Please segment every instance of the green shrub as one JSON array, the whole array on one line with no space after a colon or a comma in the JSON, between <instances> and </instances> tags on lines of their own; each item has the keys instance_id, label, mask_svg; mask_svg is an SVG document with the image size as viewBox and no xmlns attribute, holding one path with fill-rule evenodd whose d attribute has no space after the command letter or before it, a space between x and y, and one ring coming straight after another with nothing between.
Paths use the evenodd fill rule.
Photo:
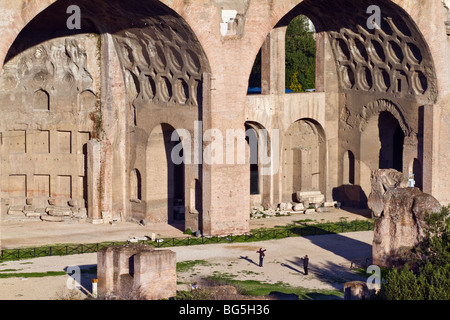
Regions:
<instances>
[{"instance_id":1,"label":"green shrub","mask_svg":"<svg viewBox=\"0 0 450 320\"><path fill-rule=\"evenodd\" d=\"M417 271L413 272L407 263L401 271L394 268L386 275L386 281L382 286L377 298L389 300L450 300L450 216L448 207L443 207L440 212L427 215L426 220L427 226L424 231L425 235L423 240L412 252L415 259L410 262L414 264Z\"/></svg>"}]
</instances>

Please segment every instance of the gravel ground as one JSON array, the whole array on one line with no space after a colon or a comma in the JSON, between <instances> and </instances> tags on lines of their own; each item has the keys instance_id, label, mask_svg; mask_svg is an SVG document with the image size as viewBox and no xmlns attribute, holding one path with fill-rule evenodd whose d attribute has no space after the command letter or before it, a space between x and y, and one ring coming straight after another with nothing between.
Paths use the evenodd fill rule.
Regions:
<instances>
[{"instance_id":1,"label":"gravel ground","mask_svg":"<svg viewBox=\"0 0 450 320\"><path fill-rule=\"evenodd\" d=\"M342 290L344 281L362 279L350 271L350 262L356 259L371 257L372 230L350 233L291 238L250 243L213 244L197 246L169 248L177 253L177 261L204 260L208 263L196 265L188 271L178 274L178 281L186 284L180 284L179 289L188 288L188 284L210 275L217 273L233 275L236 280L256 280L271 283L281 282L310 289L335 289ZM0 263L0 273L15 272L29 272L64 271L69 272L71 267L80 267L83 272L80 280L82 288L70 290L73 285L72 278L68 275L34 278L23 278L19 277L0 279L0 300L10 299L17 300L36 300L84 298L91 289L91 280L97 276L89 269L96 268L97 254L83 254L60 257L48 257ZM152 232L165 236L182 236L178 229L169 226L149 225L136 227L136 224L100 225L77 224L76 226L68 224L49 229L46 223L38 222L31 224L16 221L3 223L2 230L2 243L4 247L37 245L41 243L66 243L82 239L86 242L113 240L126 240L131 237L145 235ZM251 220L251 228L268 227L287 224L299 219L313 219L319 221L336 221L345 216L349 220L366 218L362 215L342 210L309 216L303 215ZM307 253L310 259L309 275L304 275L301 259ZM267 249L263 267L258 266L258 255L256 251L261 247Z\"/></svg>"}]
</instances>

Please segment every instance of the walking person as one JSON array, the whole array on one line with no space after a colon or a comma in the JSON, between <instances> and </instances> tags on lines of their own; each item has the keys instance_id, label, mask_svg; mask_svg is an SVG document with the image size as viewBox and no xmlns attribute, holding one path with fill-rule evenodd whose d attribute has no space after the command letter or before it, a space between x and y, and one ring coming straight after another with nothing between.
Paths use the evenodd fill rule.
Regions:
<instances>
[{"instance_id":1,"label":"walking person","mask_svg":"<svg viewBox=\"0 0 450 320\"><path fill-rule=\"evenodd\" d=\"M262 267L263 265L263 260L265 256L264 252L267 250L265 248L264 250L261 248L256 252L259 253L259 267Z\"/></svg>"},{"instance_id":2,"label":"walking person","mask_svg":"<svg viewBox=\"0 0 450 320\"><path fill-rule=\"evenodd\" d=\"M308 275L308 268L309 260L308 255L306 255L301 259L303 260L303 264L304 270L305 275Z\"/></svg>"}]
</instances>

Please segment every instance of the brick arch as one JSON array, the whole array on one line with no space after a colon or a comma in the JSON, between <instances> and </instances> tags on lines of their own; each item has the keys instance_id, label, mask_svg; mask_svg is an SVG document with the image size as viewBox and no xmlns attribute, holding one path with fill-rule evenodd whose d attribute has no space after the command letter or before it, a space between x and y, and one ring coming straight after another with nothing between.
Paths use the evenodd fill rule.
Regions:
<instances>
[{"instance_id":1,"label":"brick arch","mask_svg":"<svg viewBox=\"0 0 450 320\"><path fill-rule=\"evenodd\" d=\"M370 118L375 115L378 115L380 112L387 111L393 115L398 122L405 136L409 136L412 132L411 128L406 121L404 116L402 112L398 106L394 103L388 100L384 99L380 99L369 103L363 107L361 116L360 131L363 132Z\"/></svg>"}]
</instances>

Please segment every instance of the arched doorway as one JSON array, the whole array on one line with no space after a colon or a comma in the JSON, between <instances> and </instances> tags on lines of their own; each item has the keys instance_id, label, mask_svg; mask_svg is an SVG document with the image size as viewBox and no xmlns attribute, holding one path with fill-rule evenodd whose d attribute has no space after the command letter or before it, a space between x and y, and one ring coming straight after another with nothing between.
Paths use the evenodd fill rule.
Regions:
<instances>
[{"instance_id":1,"label":"arched doorway","mask_svg":"<svg viewBox=\"0 0 450 320\"><path fill-rule=\"evenodd\" d=\"M325 194L326 178L326 144L325 135L323 130L319 123L311 119L301 119L291 125L285 134L283 144L283 156L284 160L283 175L283 201L301 201L298 197L298 193L312 193L323 196Z\"/></svg>"},{"instance_id":2,"label":"arched doorway","mask_svg":"<svg viewBox=\"0 0 450 320\"><path fill-rule=\"evenodd\" d=\"M370 181L370 175L372 170L381 169L395 169L401 172L403 171L403 154L405 134L397 118L391 113L387 111L382 111L372 115L368 121L360 137L360 172L361 186L367 197L371 192Z\"/></svg>"},{"instance_id":3,"label":"arched doorway","mask_svg":"<svg viewBox=\"0 0 450 320\"><path fill-rule=\"evenodd\" d=\"M172 159L172 151L178 143L176 137L172 138L172 134L178 137L174 128L167 124L160 124L153 129L148 139L146 154L146 219L159 222L165 222L171 224L176 224L183 223L184 219L185 187L185 178L184 161L179 162ZM182 149L179 156L183 157Z\"/></svg>"},{"instance_id":4,"label":"arched doorway","mask_svg":"<svg viewBox=\"0 0 450 320\"><path fill-rule=\"evenodd\" d=\"M278 131L269 133L269 131L262 125L255 121L247 121L245 124L245 137L247 144L246 152L247 158L247 163L249 163L250 187L250 206L269 206L272 204L272 200L270 192L272 180L274 172L278 171L278 156L279 152L273 149L278 148Z\"/></svg>"},{"instance_id":5,"label":"arched doorway","mask_svg":"<svg viewBox=\"0 0 450 320\"><path fill-rule=\"evenodd\" d=\"M355 158L353 152L349 150L348 150L344 153L343 164L343 184L346 185L348 184L353 185L355 182Z\"/></svg>"},{"instance_id":6,"label":"arched doorway","mask_svg":"<svg viewBox=\"0 0 450 320\"><path fill-rule=\"evenodd\" d=\"M248 94L268 94L277 91L286 93L297 92L310 92L315 90L316 48L315 36L314 35L315 30L311 21L305 15L298 15L291 20L287 27L276 28L272 30L256 57L249 78Z\"/></svg>"},{"instance_id":7,"label":"arched doorway","mask_svg":"<svg viewBox=\"0 0 450 320\"><path fill-rule=\"evenodd\" d=\"M378 136L380 141L379 162L379 169L387 169L391 168L401 172L403 171L403 147L405 136L399 123L393 115L387 111L381 111L378 117Z\"/></svg>"},{"instance_id":8,"label":"arched doorway","mask_svg":"<svg viewBox=\"0 0 450 320\"><path fill-rule=\"evenodd\" d=\"M258 129L256 125L247 123L245 125L246 134L245 138L247 142L248 146L248 151L249 155L248 157L250 165L250 195L259 195L261 190L260 181L259 163L258 154L259 152Z\"/></svg>"}]
</instances>

